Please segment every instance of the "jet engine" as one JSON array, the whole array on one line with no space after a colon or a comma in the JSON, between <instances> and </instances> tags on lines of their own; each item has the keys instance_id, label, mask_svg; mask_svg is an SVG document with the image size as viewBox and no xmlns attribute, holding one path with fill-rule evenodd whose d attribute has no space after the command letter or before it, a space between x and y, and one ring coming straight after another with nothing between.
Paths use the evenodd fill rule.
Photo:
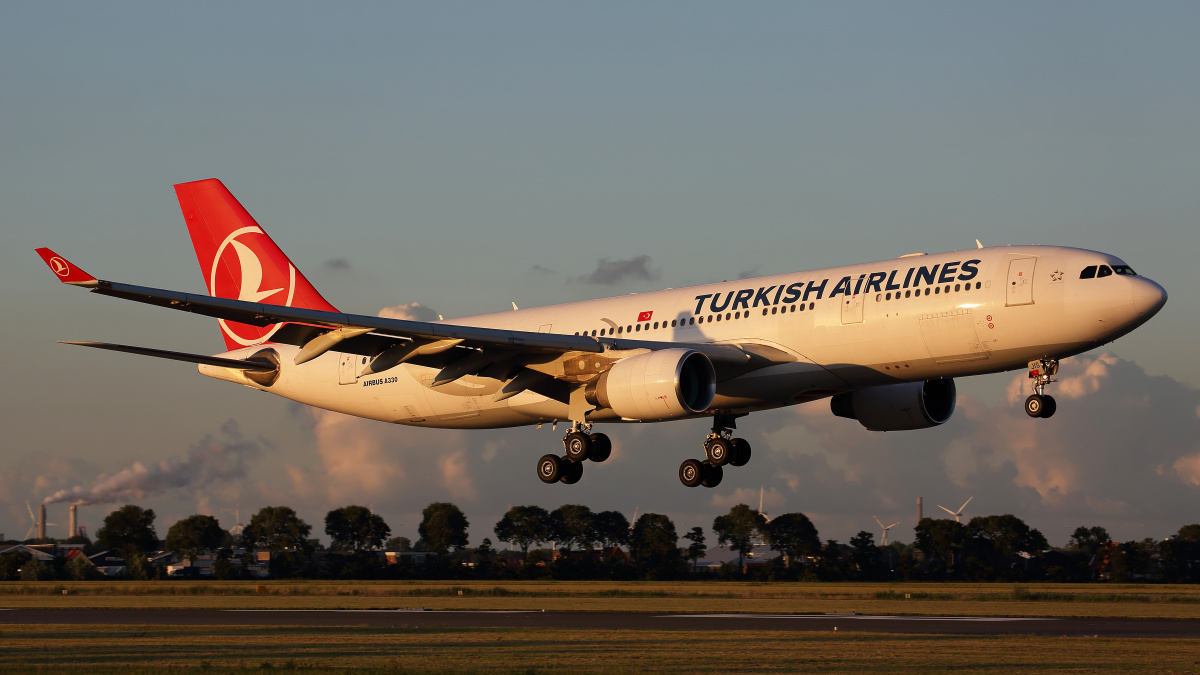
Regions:
<instances>
[{"instance_id":1,"label":"jet engine","mask_svg":"<svg viewBox=\"0 0 1200 675\"><path fill-rule=\"evenodd\" d=\"M831 400L831 411L837 416L858 420L865 428L875 431L889 431L921 429L940 425L949 420L955 408L956 398L956 389L953 379L939 379L927 381L879 386L835 395Z\"/></svg>"},{"instance_id":2,"label":"jet engine","mask_svg":"<svg viewBox=\"0 0 1200 675\"><path fill-rule=\"evenodd\" d=\"M714 367L705 355L697 351L678 348L655 351L627 358L617 362L587 386L585 396L589 403L611 409L623 418L641 420L663 420L684 417L702 412L712 403L716 388L716 377Z\"/></svg>"}]
</instances>

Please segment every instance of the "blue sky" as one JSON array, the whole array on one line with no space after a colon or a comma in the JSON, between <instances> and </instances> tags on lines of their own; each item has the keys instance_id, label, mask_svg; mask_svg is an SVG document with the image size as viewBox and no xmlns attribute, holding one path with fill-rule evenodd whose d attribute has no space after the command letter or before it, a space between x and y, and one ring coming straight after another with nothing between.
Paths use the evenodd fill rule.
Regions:
<instances>
[{"instance_id":1,"label":"blue sky","mask_svg":"<svg viewBox=\"0 0 1200 675\"><path fill-rule=\"evenodd\" d=\"M1200 203L1199 9L1194 3L1063 3L960 3L302 4L33 4L8 6L0 17L0 333L6 348L0 359L0 532L25 533L24 500L216 443L260 445L236 480L146 495L165 522L206 508L220 517L290 495L311 523L352 495L368 494L400 532L415 537L415 513L434 499L459 499L482 538L507 505L535 495L549 508L576 499L602 508L666 512L685 525L707 525L728 500L773 487L779 509L817 514L824 536L846 540L880 510L905 515L918 493L945 504L992 490L977 512L1022 514L1060 544L1074 524L1109 524L1118 537L1164 536L1193 517L1197 489L1169 467L1193 454L1198 411L1173 403L1151 412L1168 435L1141 468L1172 484L1148 482L1144 492L1083 471L1063 494L1002 448L984 451L969 418L930 432L832 439L814 414L792 409L750 418L747 435L769 451L713 493L677 491L674 469L703 432L694 422L614 431L629 448L570 492L534 484L532 464L558 437L547 430L428 434L327 419L277 400L199 377L189 367L63 347L55 340L95 339L210 353L222 348L213 322L86 295L55 284L31 249L47 244L98 276L170 288L204 289L170 184L219 176L335 305L359 313L416 301L453 316L718 280L970 247L974 242L1070 244L1114 253L1169 289L1171 301L1151 323L1106 349L1117 360L1061 421L1065 466L1085 463L1102 423L1088 397L1105 393L1193 400L1200 382L1200 359L1195 355ZM386 463L405 490L353 491L353 467L345 467L345 489L296 491L331 469L337 427L358 440L363 464ZM595 269L599 259L628 260L645 255L658 279L599 286L573 281ZM837 455L855 443L912 468L911 475L866 479ZM1009 375L960 382L976 409L1007 415ZM413 456L418 446L462 462L425 465ZM1113 469L1141 451L1110 447ZM424 470L443 476L441 483L404 482ZM504 477L500 487L478 488L484 474Z\"/></svg>"}]
</instances>

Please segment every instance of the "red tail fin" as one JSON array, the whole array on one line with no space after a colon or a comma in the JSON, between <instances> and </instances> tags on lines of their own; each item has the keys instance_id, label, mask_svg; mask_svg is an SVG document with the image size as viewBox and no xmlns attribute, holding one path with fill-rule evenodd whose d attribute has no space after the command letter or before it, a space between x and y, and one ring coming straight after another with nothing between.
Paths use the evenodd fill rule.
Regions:
<instances>
[{"instance_id":1,"label":"red tail fin","mask_svg":"<svg viewBox=\"0 0 1200 675\"><path fill-rule=\"evenodd\" d=\"M294 307L330 311L338 311L323 298L221 182L217 178L174 185L210 296ZM280 324L259 327L219 319L227 347L231 350L267 341Z\"/></svg>"}]
</instances>

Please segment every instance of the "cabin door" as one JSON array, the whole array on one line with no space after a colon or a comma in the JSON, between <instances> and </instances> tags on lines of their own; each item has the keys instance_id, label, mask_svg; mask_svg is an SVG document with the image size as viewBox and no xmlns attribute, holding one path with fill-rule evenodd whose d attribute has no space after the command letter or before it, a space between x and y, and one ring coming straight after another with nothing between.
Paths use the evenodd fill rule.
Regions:
<instances>
[{"instance_id":1,"label":"cabin door","mask_svg":"<svg viewBox=\"0 0 1200 675\"><path fill-rule=\"evenodd\" d=\"M1034 301L1032 296L1033 290L1033 278L1036 258L1028 257L1024 258L1016 258L1010 261L1007 286L1006 305L1011 306L1032 304Z\"/></svg>"}]
</instances>

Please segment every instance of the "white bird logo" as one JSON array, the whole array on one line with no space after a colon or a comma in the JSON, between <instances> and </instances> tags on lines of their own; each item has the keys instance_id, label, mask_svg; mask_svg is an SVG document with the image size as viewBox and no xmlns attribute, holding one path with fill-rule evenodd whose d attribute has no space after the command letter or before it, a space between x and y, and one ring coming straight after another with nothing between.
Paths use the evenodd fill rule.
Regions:
<instances>
[{"instance_id":1,"label":"white bird logo","mask_svg":"<svg viewBox=\"0 0 1200 675\"><path fill-rule=\"evenodd\" d=\"M238 300L252 302L258 302L283 290L283 288L278 288L267 290L261 290L263 272L261 263L255 253L246 246L236 240L230 240L229 244L234 248L239 260L241 275L241 280L239 289Z\"/></svg>"}]
</instances>

